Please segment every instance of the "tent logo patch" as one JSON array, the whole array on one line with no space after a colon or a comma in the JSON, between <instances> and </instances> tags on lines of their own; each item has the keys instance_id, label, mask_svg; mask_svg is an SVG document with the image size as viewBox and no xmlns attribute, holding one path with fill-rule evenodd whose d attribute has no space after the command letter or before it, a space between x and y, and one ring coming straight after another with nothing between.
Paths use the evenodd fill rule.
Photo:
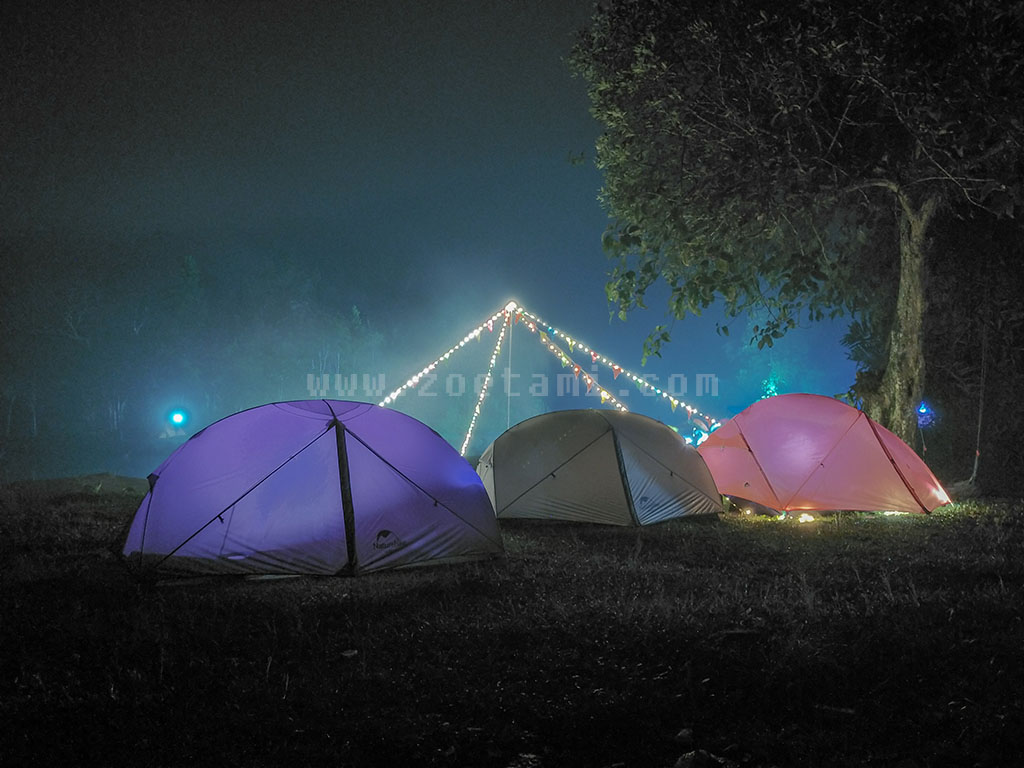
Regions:
<instances>
[{"instance_id":1,"label":"tent logo patch","mask_svg":"<svg viewBox=\"0 0 1024 768\"><path fill-rule=\"evenodd\" d=\"M402 542L394 532L386 529L382 529L377 534L373 543L373 548L379 551L384 551L397 548L402 545Z\"/></svg>"}]
</instances>

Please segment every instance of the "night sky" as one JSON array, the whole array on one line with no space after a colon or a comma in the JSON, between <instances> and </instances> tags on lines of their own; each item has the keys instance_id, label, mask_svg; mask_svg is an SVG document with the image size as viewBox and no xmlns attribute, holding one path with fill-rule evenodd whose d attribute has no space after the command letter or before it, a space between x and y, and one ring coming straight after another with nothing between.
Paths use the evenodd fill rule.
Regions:
<instances>
[{"instance_id":1,"label":"night sky","mask_svg":"<svg viewBox=\"0 0 1024 768\"><path fill-rule=\"evenodd\" d=\"M611 319L603 291L608 266L599 242L608 218L597 200L601 179L592 148L601 128L589 115L584 83L571 77L563 59L591 11L590 1L487 2L173 3L71 2L55 13L38 4L6 4L3 9L0 226L8 243L51 238L133 244L144 249L145 271L133 280L158 284L186 248L204 272L228 281L254 263L289 264L317 282L319 299L347 314L353 305L383 333L379 355L344 362L344 372L386 371L390 390L511 298L629 367L661 376L713 373L719 377L719 397L683 398L723 420L762 395L762 381L774 371L781 391L844 392L855 372L839 342L843 323L799 329L768 353L747 347L746 320L732 320L728 339L715 333L719 311L677 322L664 358L639 369L642 339L664 317L660 300L625 323ZM562 372L519 327L513 338L513 370L521 374ZM49 255L58 270L66 259L99 276L108 268L98 256L57 249ZM672 423L671 411L633 392L626 405ZM480 449L505 426L497 416L483 424ZM305 372L296 371L292 400L307 396ZM511 421L551 405L518 404ZM461 402L468 423L472 401ZM263 306L242 307L257 317Z\"/></svg>"}]
</instances>

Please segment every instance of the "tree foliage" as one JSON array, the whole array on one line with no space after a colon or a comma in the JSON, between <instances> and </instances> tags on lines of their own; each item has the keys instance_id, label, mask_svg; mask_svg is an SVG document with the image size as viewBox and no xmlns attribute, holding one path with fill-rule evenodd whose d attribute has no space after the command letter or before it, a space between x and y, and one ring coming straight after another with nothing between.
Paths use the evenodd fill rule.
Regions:
<instances>
[{"instance_id":1,"label":"tree foliage","mask_svg":"<svg viewBox=\"0 0 1024 768\"><path fill-rule=\"evenodd\" d=\"M674 317L696 314L720 298L731 316L760 306L770 312L770 321L754 331L758 346L767 346L803 318L862 311L883 289L898 286L886 375L897 413L918 393L923 375L920 333L928 229L934 217L961 202L1006 214L1021 200L1024 71L1019 53L1024 36L1024 5L984 0L961 3L806 0L783 4L760 1L618 0L598 11L574 48L571 65L588 83L593 112L606 129L598 143L598 164L605 174L602 198L613 220L603 242L616 264L606 291L621 316L643 305L647 289L662 279L670 287L669 310ZM648 341L648 351L656 354L668 335L660 326ZM877 248L885 235L895 238L899 248Z\"/></svg>"}]
</instances>

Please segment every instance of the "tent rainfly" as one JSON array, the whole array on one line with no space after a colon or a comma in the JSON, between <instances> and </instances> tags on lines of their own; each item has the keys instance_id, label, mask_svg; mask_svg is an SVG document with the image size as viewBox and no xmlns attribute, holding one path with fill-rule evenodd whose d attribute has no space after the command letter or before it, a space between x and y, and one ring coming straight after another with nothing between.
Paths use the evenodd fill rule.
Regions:
<instances>
[{"instance_id":1,"label":"tent rainfly","mask_svg":"<svg viewBox=\"0 0 1024 768\"><path fill-rule=\"evenodd\" d=\"M647 525L682 516L714 514L722 510L721 497L701 456L667 425L636 413L590 409L558 411L533 417L505 431L483 452L477 468L499 518L531 518L624 525Z\"/></svg>"},{"instance_id":2,"label":"tent rainfly","mask_svg":"<svg viewBox=\"0 0 1024 768\"><path fill-rule=\"evenodd\" d=\"M424 424L399 412L364 403L329 400L309 400L262 405L227 417L194 434L149 476L150 489L133 519L123 551L129 563L161 573L242 574L358 574L385 569L497 556L503 552L500 533L484 487L471 466L446 441Z\"/></svg>"},{"instance_id":3,"label":"tent rainfly","mask_svg":"<svg viewBox=\"0 0 1024 768\"><path fill-rule=\"evenodd\" d=\"M813 394L784 394L756 402L717 429L698 448L723 494L738 497L780 511L840 510L929 512L950 501L945 491L923 461L903 441L859 410L835 399Z\"/></svg>"}]
</instances>

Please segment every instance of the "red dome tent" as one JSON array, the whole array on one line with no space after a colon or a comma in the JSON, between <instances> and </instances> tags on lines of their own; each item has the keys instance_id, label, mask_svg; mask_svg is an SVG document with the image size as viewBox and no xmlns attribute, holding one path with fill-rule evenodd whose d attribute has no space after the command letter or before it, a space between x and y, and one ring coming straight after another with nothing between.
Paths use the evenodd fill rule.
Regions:
<instances>
[{"instance_id":1,"label":"red dome tent","mask_svg":"<svg viewBox=\"0 0 1024 768\"><path fill-rule=\"evenodd\" d=\"M698 447L721 492L781 511L842 510L891 510L907 512L929 512L949 502L949 497L931 472L913 450L892 433L866 416L863 412L832 398L810 394L786 394L758 401L716 430Z\"/></svg>"}]
</instances>

